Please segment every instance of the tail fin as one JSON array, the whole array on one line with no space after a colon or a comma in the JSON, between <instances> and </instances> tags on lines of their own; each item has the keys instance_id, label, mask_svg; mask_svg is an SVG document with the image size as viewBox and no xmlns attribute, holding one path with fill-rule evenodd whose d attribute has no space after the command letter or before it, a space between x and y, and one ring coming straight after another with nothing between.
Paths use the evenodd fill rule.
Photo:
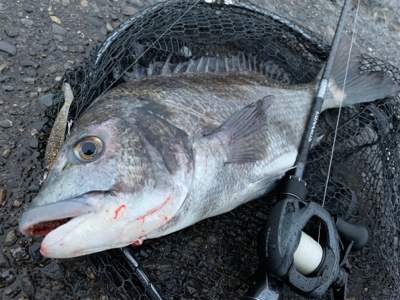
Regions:
<instances>
[{"instance_id":1,"label":"tail fin","mask_svg":"<svg viewBox=\"0 0 400 300\"><path fill-rule=\"evenodd\" d=\"M367 71L361 74L361 55L357 47L353 44L349 62L342 106L347 106L359 103L368 102L394 95L400 91L400 85L383 72L373 72ZM342 37L338 49L333 67L331 73L331 77L329 81L327 97L324 102L323 109L339 107L342 95L348 57L350 51L351 41L346 37Z\"/></svg>"}]
</instances>

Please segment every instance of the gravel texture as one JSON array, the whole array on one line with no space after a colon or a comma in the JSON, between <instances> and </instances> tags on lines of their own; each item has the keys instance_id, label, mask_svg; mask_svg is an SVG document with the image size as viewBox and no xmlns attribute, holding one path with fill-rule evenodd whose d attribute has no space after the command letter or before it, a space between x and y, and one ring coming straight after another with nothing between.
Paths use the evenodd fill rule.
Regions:
<instances>
[{"instance_id":1,"label":"gravel texture","mask_svg":"<svg viewBox=\"0 0 400 300\"><path fill-rule=\"evenodd\" d=\"M0 1L0 8L0 219L1 225L0 232L1 245L0 258L0 299L106 299L93 275L81 259L65 260L60 261L43 258L39 252L41 238L21 236L17 227L21 215L37 192L42 171L37 159L37 142L34 136L43 124L42 119L45 109L51 102L50 88L61 78L66 69L82 64L91 49L105 39L107 33L138 11L159 1L151 0L70 0L28 1ZM400 67L400 1L392 0L362 0L356 29L356 42L363 52L380 57ZM327 40L331 41L343 1L322 0L254 0L253 2L271 11L296 21ZM355 13L356 2L353 1L353 8L346 29L351 34Z\"/></svg>"}]
</instances>

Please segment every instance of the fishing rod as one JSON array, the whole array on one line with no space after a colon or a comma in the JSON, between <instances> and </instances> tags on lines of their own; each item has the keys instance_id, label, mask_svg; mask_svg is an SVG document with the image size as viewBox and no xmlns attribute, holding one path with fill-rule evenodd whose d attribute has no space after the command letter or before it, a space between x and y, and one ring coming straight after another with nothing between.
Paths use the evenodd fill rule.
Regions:
<instances>
[{"instance_id":1,"label":"fishing rod","mask_svg":"<svg viewBox=\"0 0 400 300\"><path fill-rule=\"evenodd\" d=\"M296 161L294 174L290 170L278 187L278 202L264 223L258 235L258 255L260 259L260 266L251 279L250 285L246 295L242 300L274 300L279 298L283 284L287 284L300 295L311 298L319 298L330 289L333 299L347 299L348 261L348 255L350 251L359 251L365 246L368 240L368 232L366 228L359 224L347 222L337 216L332 216L323 206L325 202L327 183L322 206L314 202L305 202L307 192L306 183L303 176L315 130L320 114L331 71L350 6L351 0L345 0L332 44L330 53L324 69L318 92L311 109ZM332 161L331 157L327 180L328 181ZM347 77L348 61L346 71L345 82ZM338 121L340 116L340 105Z\"/></svg>"}]
</instances>

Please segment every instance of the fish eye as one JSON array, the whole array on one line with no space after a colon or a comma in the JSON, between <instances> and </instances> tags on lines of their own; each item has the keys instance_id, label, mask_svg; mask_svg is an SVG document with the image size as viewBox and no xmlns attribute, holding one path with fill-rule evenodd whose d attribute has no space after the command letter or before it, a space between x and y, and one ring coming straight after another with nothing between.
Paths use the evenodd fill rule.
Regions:
<instances>
[{"instance_id":1,"label":"fish eye","mask_svg":"<svg viewBox=\"0 0 400 300\"><path fill-rule=\"evenodd\" d=\"M86 137L79 141L74 147L74 155L80 160L86 162L92 161L98 157L102 152L103 148L103 144L102 140L96 137L92 136L88 137Z\"/></svg>"}]
</instances>

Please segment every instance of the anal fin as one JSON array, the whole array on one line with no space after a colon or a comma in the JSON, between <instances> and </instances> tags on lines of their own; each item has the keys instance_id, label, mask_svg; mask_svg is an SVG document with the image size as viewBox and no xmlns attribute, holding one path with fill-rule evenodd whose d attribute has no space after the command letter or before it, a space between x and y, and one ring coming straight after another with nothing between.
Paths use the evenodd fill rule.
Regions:
<instances>
[{"instance_id":1,"label":"anal fin","mask_svg":"<svg viewBox=\"0 0 400 300\"><path fill-rule=\"evenodd\" d=\"M225 163L244 163L257 161L265 158L267 149L266 109L271 105L274 96L268 96L239 110L232 115L219 127L211 133L207 137L217 139L222 145L225 151L227 158Z\"/></svg>"}]
</instances>

